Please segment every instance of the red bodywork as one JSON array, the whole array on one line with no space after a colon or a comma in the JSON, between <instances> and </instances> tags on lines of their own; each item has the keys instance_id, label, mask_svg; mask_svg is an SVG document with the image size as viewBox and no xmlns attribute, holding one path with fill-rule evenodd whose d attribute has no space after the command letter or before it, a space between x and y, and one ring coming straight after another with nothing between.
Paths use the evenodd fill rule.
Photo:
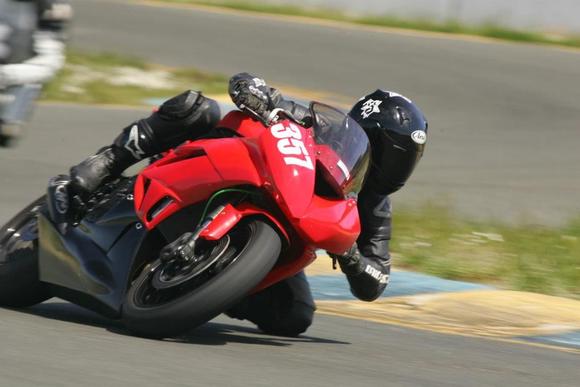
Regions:
<instances>
[{"instance_id":1,"label":"red bodywork","mask_svg":"<svg viewBox=\"0 0 580 387\"><path fill-rule=\"evenodd\" d=\"M236 131L241 137L198 140L181 145L141 172L136 183L134 195L137 214L148 229L153 229L161 222L177 212L191 205L206 201L212 194L221 189L239 186L252 186L268 195L277 205L279 210L273 212L245 203L236 207L229 205L204 229L200 236L209 239L219 239L244 217L253 216L265 217L274 225L292 248L284 249L277 264L255 290L260 290L299 272L314 260L316 248L341 253L352 246L360 232L358 212L355 200L322 197L315 194L316 164L325 160L317 160L317 155L328 154L318 150L311 129L306 129L288 120L282 121L268 128L239 111L233 111L224 117L218 126Z\"/></svg>"}]
</instances>

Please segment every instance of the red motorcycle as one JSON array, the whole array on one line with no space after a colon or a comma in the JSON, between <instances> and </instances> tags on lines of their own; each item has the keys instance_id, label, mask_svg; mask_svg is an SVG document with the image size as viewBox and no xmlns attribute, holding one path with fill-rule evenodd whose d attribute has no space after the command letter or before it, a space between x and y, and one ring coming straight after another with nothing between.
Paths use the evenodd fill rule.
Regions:
<instances>
[{"instance_id":1,"label":"red motorcycle","mask_svg":"<svg viewBox=\"0 0 580 387\"><path fill-rule=\"evenodd\" d=\"M370 148L367 136L358 124L342 112L324 104L312 102L309 123L299 122L288 112L277 110L269 124L240 111L229 112L219 123L220 133L230 133L229 137L203 139L185 143L172 150L133 177L122 177L104 185L92 195L80 221L66 227L53 221L48 208L65 211L58 195L38 199L0 229L0 304L15 307L28 306L56 296L96 311L111 318L121 319L132 332L143 336L164 337L177 335L204 323L225 311L246 295L257 292L302 270L315 259L316 248L342 254L354 243L360 231L356 199L368 169ZM183 245L184 241L191 254L168 254L168 247Z\"/></svg>"}]
</instances>

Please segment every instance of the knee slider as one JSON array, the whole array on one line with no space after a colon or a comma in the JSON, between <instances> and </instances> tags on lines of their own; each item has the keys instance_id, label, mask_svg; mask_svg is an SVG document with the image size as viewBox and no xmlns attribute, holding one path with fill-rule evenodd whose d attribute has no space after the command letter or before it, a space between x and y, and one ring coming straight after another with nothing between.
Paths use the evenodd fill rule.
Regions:
<instances>
[{"instance_id":1,"label":"knee slider","mask_svg":"<svg viewBox=\"0 0 580 387\"><path fill-rule=\"evenodd\" d=\"M201 94L191 90L189 90L171 98L163 103L159 108L158 113L161 118L172 121L186 118L191 115L196 106L198 100L201 96Z\"/></svg>"}]
</instances>

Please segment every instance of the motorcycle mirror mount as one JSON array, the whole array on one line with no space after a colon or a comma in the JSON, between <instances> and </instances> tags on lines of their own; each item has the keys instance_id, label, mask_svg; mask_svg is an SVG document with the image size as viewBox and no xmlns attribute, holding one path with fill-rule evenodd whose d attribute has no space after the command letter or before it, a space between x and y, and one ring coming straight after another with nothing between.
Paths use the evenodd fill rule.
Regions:
<instances>
[{"instance_id":1,"label":"motorcycle mirror mount","mask_svg":"<svg viewBox=\"0 0 580 387\"><path fill-rule=\"evenodd\" d=\"M270 126L280 120L282 116L284 116L293 122L297 124L306 128L311 127L311 122L310 117L306 117L303 121L297 119L290 111L280 108L274 108L270 113L266 121L267 126Z\"/></svg>"}]
</instances>

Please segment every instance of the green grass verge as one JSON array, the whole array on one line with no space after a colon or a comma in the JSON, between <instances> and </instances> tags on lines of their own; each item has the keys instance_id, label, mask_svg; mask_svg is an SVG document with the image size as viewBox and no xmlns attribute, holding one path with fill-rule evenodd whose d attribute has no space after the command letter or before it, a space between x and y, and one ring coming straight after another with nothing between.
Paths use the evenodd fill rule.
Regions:
<instances>
[{"instance_id":1,"label":"green grass verge","mask_svg":"<svg viewBox=\"0 0 580 387\"><path fill-rule=\"evenodd\" d=\"M480 36L499 39L503 40L575 47L580 47L580 36L559 36L512 29L491 23L477 26L470 26L454 21L439 23L424 19L403 19L386 15L374 16L351 16L335 10L315 8L306 8L288 5L263 4L251 1L219 0L155 0L161 2L188 4L195 4L262 13L284 15L309 17L364 25L388 27L435 32Z\"/></svg>"},{"instance_id":2,"label":"green grass verge","mask_svg":"<svg viewBox=\"0 0 580 387\"><path fill-rule=\"evenodd\" d=\"M187 89L201 90L208 94L221 94L226 92L228 78L222 75L206 73L194 69L174 68L169 68L146 63L139 59L106 53L92 54L70 51L67 55L67 63L60 73L44 88L43 100L81 103L104 104L118 104L143 105L148 98L164 98L172 96Z\"/></svg>"},{"instance_id":3,"label":"green grass verge","mask_svg":"<svg viewBox=\"0 0 580 387\"><path fill-rule=\"evenodd\" d=\"M561 228L554 228L523 226L512 226L496 223L464 220L444 208L427 207L420 211L404 211L394 213L392 249L394 253L394 262L396 266L420 271L450 279L457 279L492 284L505 288L580 298L580 218Z\"/></svg>"}]
</instances>

